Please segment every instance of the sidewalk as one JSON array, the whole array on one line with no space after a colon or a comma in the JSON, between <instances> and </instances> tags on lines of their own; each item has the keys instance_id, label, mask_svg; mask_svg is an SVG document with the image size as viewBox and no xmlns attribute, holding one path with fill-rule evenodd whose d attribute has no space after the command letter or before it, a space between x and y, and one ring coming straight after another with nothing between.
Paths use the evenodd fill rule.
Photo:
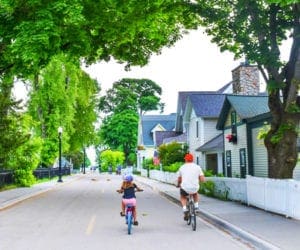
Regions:
<instances>
[{"instance_id":1,"label":"sidewalk","mask_svg":"<svg viewBox=\"0 0 300 250\"><path fill-rule=\"evenodd\" d=\"M257 249L273 249L294 250L299 249L300 243L300 221L286 218L283 216L267 212L263 210L252 207L235 202L227 201L222 201L217 199L201 196L199 216L222 230L243 241L248 242ZM60 185L64 185L80 178L81 175L63 176L63 183L59 183L55 180L48 182L37 184L30 188L21 188L0 192L0 211L5 209L21 201L48 191ZM143 184L149 186L155 191L176 203L179 204L179 189L172 185L163 183L158 181L138 176L134 179Z\"/></svg>"},{"instance_id":2,"label":"sidewalk","mask_svg":"<svg viewBox=\"0 0 300 250\"><path fill-rule=\"evenodd\" d=\"M26 187L13 189L5 191L0 192L0 211L5 209L18 203L24 200L28 199L32 197L46 192L56 187L56 186L66 184L79 178L81 178L77 175L72 175L70 176L63 176L63 181L62 183L58 183L56 178L48 182L41 183L34 185L30 188Z\"/></svg>"}]
</instances>

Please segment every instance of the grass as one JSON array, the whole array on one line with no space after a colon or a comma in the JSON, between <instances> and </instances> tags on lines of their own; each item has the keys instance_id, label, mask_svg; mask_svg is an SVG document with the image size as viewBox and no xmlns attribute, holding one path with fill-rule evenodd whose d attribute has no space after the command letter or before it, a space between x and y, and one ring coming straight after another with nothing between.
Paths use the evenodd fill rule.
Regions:
<instances>
[{"instance_id":1,"label":"grass","mask_svg":"<svg viewBox=\"0 0 300 250\"><path fill-rule=\"evenodd\" d=\"M17 185L13 184L9 184L11 185L5 185L1 187L0 188L0 192L8 190L17 188Z\"/></svg>"}]
</instances>

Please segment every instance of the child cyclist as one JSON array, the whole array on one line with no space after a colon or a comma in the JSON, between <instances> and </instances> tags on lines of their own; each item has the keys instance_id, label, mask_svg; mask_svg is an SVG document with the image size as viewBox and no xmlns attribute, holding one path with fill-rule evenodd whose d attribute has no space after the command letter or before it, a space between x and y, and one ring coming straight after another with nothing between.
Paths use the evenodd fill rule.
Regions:
<instances>
[{"instance_id":1,"label":"child cyclist","mask_svg":"<svg viewBox=\"0 0 300 250\"><path fill-rule=\"evenodd\" d=\"M125 208L127 204L131 204L134 208L133 211L133 215L134 221L133 225L138 225L137 216L136 200L135 191L143 191L143 189L139 188L133 181L133 176L130 174L129 174L125 176L121 187L117 192L122 193L123 193L121 206L121 210L122 210L120 213L121 216L125 216Z\"/></svg>"}]
</instances>

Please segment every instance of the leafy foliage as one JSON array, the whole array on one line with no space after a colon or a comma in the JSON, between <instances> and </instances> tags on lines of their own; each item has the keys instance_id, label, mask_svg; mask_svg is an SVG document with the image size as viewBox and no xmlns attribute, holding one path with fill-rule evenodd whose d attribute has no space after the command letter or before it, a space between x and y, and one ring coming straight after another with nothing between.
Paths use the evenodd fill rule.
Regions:
<instances>
[{"instance_id":1,"label":"leafy foliage","mask_svg":"<svg viewBox=\"0 0 300 250\"><path fill-rule=\"evenodd\" d=\"M43 138L43 146L41 158L41 164L47 166L51 166L57 156L58 148L58 134L57 130L59 126L63 126L62 141L63 151L69 151L74 152L79 151L86 145L91 144L94 140L95 136L94 122L96 122L97 116L95 111L96 101L95 96L98 90L96 82L88 77L86 73L81 70L78 65L71 62L64 56L54 57L50 64L42 70L40 76L33 79L34 87L31 93L31 97L29 107L29 112L39 125L35 127L37 134Z\"/></svg>"},{"instance_id":2,"label":"leafy foliage","mask_svg":"<svg viewBox=\"0 0 300 250\"><path fill-rule=\"evenodd\" d=\"M135 79L125 78L113 83L113 87L107 91L105 95L100 98L99 110L105 113L118 112L125 110L131 110L139 114L147 111L156 110L160 107L163 109L164 104L160 102L160 96L162 92L161 87L151 80L147 79Z\"/></svg>"},{"instance_id":3,"label":"leafy foliage","mask_svg":"<svg viewBox=\"0 0 300 250\"><path fill-rule=\"evenodd\" d=\"M138 118L136 113L130 110L125 110L121 112L113 114L105 119L102 124L99 131L100 141L101 139L102 144L107 145L112 149L118 149L123 151L125 155L126 161L127 161L129 154L136 148L137 140L137 132Z\"/></svg>"},{"instance_id":4,"label":"leafy foliage","mask_svg":"<svg viewBox=\"0 0 300 250\"><path fill-rule=\"evenodd\" d=\"M159 146L158 151L160 160L163 166L167 166L177 162L183 162L184 160L184 156L187 152L187 146L185 145L180 144L176 142L173 142L169 144L161 144L163 145Z\"/></svg>"},{"instance_id":5,"label":"leafy foliage","mask_svg":"<svg viewBox=\"0 0 300 250\"><path fill-rule=\"evenodd\" d=\"M163 170L163 171L167 172L171 172L176 173L180 167L183 163L184 162L176 162L170 165L165 165L167 166L163 165L163 168L162 166Z\"/></svg>"},{"instance_id":6,"label":"leafy foliage","mask_svg":"<svg viewBox=\"0 0 300 250\"><path fill-rule=\"evenodd\" d=\"M101 171L107 171L109 166L112 166L112 170L114 171L116 170L116 166L120 164L121 165L124 163L125 157L123 152L119 151L106 150L102 152L101 152L99 160L101 167Z\"/></svg>"}]
</instances>

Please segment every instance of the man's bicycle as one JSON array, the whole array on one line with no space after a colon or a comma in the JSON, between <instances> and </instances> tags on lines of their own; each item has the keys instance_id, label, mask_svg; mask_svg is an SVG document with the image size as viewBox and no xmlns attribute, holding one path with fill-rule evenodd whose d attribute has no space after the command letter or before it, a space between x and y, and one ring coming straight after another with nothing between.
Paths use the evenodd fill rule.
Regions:
<instances>
[{"instance_id":1,"label":"man's bicycle","mask_svg":"<svg viewBox=\"0 0 300 250\"><path fill-rule=\"evenodd\" d=\"M188 208L187 215L187 224L190 225L191 223L192 227L192 230L195 231L196 231L196 212L194 204L193 194L189 194L187 197L187 210Z\"/></svg>"}]
</instances>

